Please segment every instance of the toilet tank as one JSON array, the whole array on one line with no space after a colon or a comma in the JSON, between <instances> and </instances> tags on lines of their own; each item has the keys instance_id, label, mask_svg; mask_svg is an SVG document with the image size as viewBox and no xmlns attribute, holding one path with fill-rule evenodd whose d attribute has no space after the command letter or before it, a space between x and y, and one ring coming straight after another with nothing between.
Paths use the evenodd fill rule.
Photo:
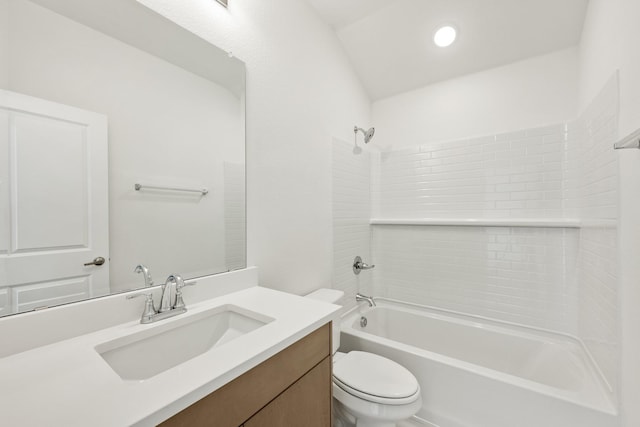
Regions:
<instances>
[{"instance_id":1,"label":"toilet tank","mask_svg":"<svg viewBox=\"0 0 640 427\"><path fill-rule=\"evenodd\" d=\"M343 291L333 289L321 288L305 296L309 298L329 303L336 304L344 295ZM332 319L332 354L336 353L340 345L340 325L341 321L340 314L338 310Z\"/></svg>"}]
</instances>

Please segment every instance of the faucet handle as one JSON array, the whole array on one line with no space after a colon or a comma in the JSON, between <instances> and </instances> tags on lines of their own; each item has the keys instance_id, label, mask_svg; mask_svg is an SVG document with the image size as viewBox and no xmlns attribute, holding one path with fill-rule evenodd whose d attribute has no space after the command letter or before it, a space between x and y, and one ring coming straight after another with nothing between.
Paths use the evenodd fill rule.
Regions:
<instances>
[{"instance_id":1,"label":"faucet handle","mask_svg":"<svg viewBox=\"0 0 640 427\"><path fill-rule=\"evenodd\" d=\"M193 286L197 285L198 282L194 280L188 281L186 281L182 280L181 282L177 284L177 289L181 289L184 287L189 286Z\"/></svg>"},{"instance_id":2,"label":"faucet handle","mask_svg":"<svg viewBox=\"0 0 640 427\"><path fill-rule=\"evenodd\" d=\"M141 317L141 323L147 323L151 321L153 316L157 313L155 309L153 298L153 293L144 294L128 295L125 299L132 299L140 297L146 297L145 303L145 307L143 313Z\"/></svg>"},{"instance_id":3,"label":"faucet handle","mask_svg":"<svg viewBox=\"0 0 640 427\"><path fill-rule=\"evenodd\" d=\"M180 282L177 283L176 290L176 302L174 308L174 309L178 309L185 308L185 304L183 299L182 290L185 286L193 286L197 284L197 281L186 282L180 278Z\"/></svg>"},{"instance_id":4,"label":"faucet handle","mask_svg":"<svg viewBox=\"0 0 640 427\"><path fill-rule=\"evenodd\" d=\"M370 265L366 263L363 262L361 257L360 256L356 256L353 263L352 267L354 274L358 275L363 270L367 270L375 268L375 265Z\"/></svg>"}]
</instances>

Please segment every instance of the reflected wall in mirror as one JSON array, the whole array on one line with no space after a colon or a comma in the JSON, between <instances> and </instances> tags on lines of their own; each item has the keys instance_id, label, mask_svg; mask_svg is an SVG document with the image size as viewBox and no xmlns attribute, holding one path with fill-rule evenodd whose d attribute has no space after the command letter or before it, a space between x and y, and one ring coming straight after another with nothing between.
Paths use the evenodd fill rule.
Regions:
<instances>
[{"instance_id":1,"label":"reflected wall in mirror","mask_svg":"<svg viewBox=\"0 0 640 427\"><path fill-rule=\"evenodd\" d=\"M132 0L0 0L0 316L146 286L142 265L147 268L155 284L161 284L169 274L177 273L189 278L246 267L245 232L244 63ZM207 193L148 188L207 189ZM144 185L138 192L133 185Z\"/></svg>"}]
</instances>

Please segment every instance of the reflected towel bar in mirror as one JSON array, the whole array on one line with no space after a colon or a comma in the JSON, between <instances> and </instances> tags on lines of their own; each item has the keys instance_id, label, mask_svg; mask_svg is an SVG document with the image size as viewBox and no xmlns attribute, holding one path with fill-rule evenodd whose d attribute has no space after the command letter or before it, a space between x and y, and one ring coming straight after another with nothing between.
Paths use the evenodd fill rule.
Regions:
<instances>
[{"instance_id":1,"label":"reflected towel bar in mirror","mask_svg":"<svg viewBox=\"0 0 640 427\"><path fill-rule=\"evenodd\" d=\"M640 149L640 128L624 138L618 142L614 144L614 149L624 149L633 148Z\"/></svg>"},{"instance_id":2,"label":"reflected towel bar in mirror","mask_svg":"<svg viewBox=\"0 0 640 427\"><path fill-rule=\"evenodd\" d=\"M192 189L175 187L153 186L136 183L134 186L135 191L139 191L145 189L159 190L168 191L191 192L199 193L203 196L208 194L209 190L205 188L203 189Z\"/></svg>"}]
</instances>

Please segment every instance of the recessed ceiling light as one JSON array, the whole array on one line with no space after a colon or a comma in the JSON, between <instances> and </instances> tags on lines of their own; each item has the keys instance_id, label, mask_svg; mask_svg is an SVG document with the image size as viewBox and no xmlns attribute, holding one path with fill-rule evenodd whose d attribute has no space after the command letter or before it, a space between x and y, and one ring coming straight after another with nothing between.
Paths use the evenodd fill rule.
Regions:
<instances>
[{"instance_id":1,"label":"recessed ceiling light","mask_svg":"<svg viewBox=\"0 0 640 427\"><path fill-rule=\"evenodd\" d=\"M443 26L436 31L433 38L435 44L440 47L446 47L450 45L455 41L457 34L456 29L451 26Z\"/></svg>"}]
</instances>

